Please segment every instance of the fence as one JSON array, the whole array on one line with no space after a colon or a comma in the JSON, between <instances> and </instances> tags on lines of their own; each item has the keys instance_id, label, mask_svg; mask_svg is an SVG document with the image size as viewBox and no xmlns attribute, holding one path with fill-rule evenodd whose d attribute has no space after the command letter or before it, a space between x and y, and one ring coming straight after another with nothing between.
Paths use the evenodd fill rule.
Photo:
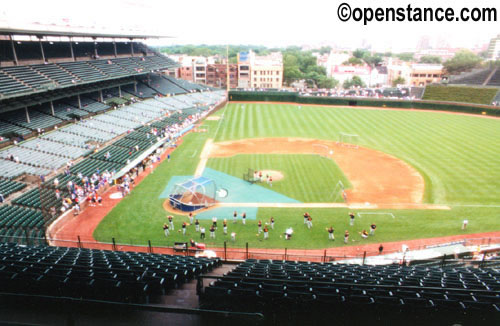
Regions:
<instances>
[{"instance_id":1,"label":"fence","mask_svg":"<svg viewBox=\"0 0 500 326\"><path fill-rule=\"evenodd\" d=\"M404 263L408 256L400 249L384 250L381 256L378 250L378 245L372 245L356 247L338 247L323 249L306 249L282 248L275 249L261 248L250 248L247 242L242 248L229 242L224 242L222 247L214 246L209 246L204 254L212 254L226 261L236 261L248 259L260 259L305 261L327 263L341 261L350 261L364 264L366 259L377 257L377 263L383 264L388 261ZM78 236L74 238L59 235L58 238L52 238L43 239L30 237L0 236L0 242L12 242L27 245L35 245L46 243L53 246L70 247L104 250L143 252L176 255L196 255L202 252L193 248L189 248L189 244L186 242L176 246L174 242L168 241L157 241L133 239L117 241L114 237L108 242L99 242L91 238ZM477 261L478 253L500 252L500 238L466 238L452 242L448 242L436 240L427 244L409 247L410 252L427 249L434 249L459 244L471 248L466 252L445 255L444 260L448 263L456 262ZM441 263L443 259L442 255L437 258L424 259L430 263ZM483 259L487 256L483 255Z\"/></svg>"}]
</instances>

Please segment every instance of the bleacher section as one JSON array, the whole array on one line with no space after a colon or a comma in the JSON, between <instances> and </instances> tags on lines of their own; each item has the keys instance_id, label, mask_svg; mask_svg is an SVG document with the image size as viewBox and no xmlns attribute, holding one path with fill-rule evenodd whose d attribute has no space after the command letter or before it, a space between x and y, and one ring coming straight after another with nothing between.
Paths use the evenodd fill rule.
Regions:
<instances>
[{"instance_id":1,"label":"bleacher section","mask_svg":"<svg viewBox=\"0 0 500 326\"><path fill-rule=\"evenodd\" d=\"M44 295L123 302L144 303L155 301L157 296L168 294L173 289L203 273L209 272L221 264L219 259L200 258L128 252L116 252L99 250L40 246L36 247L24 247L12 244L1 244L0 249L0 292L6 292Z\"/></svg>"},{"instance_id":2,"label":"bleacher section","mask_svg":"<svg viewBox=\"0 0 500 326\"><path fill-rule=\"evenodd\" d=\"M90 114L88 112L71 106L63 103L54 103L54 116L62 120L72 120L76 118L82 118ZM44 104L34 108L47 115L52 115L52 110L49 103Z\"/></svg>"},{"instance_id":3,"label":"bleacher section","mask_svg":"<svg viewBox=\"0 0 500 326\"><path fill-rule=\"evenodd\" d=\"M256 260L247 260L206 287L201 297L202 307L210 309L224 309L232 311L289 312L294 315L304 307L311 311L320 310L333 315L359 311L369 315L376 312L379 316L383 315L381 309L396 315L436 313L468 314L475 313L500 315L500 271L495 269L481 268L432 268L410 267L398 265L370 266L282 261Z\"/></svg>"}]
</instances>

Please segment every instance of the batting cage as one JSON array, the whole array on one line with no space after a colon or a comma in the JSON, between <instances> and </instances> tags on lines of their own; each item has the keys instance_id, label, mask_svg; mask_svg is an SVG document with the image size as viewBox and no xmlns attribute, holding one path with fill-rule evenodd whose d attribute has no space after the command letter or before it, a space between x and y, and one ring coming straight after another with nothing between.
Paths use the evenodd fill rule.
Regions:
<instances>
[{"instance_id":1,"label":"batting cage","mask_svg":"<svg viewBox=\"0 0 500 326\"><path fill-rule=\"evenodd\" d=\"M203 177L196 177L181 183L176 184L173 188L169 196L170 205L174 208L186 212L194 211L214 205L216 202L216 185L213 180Z\"/></svg>"}]
</instances>

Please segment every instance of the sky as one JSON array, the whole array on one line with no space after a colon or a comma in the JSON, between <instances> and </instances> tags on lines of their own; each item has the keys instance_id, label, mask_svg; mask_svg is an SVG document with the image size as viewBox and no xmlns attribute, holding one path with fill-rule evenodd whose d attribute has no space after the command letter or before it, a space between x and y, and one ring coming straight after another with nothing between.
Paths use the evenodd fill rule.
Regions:
<instances>
[{"instance_id":1,"label":"sky","mask_svg":"<svg viewBox=\"0 0 500 326\"><path fill-rule=\"evenodd\" d=\"M432 46L471 47L483 45L500 33L500 22L370 22L366 26L361 22L341 22L337 16L337 8L343 2L347 2L352 8L405 7L410 3L414 7L452 7L457 11L464 7L471 8L475 6L496 8L500 17L500 0L467 1L461 0L448 1L436 0L317 0L297 1L267 0L237 1L219 0L203 1L181 0L81 0L20 0L12 1L2 0L0 11L0 27L29 28L47 26L56 29L67 25L94 30L110 32L123 32L132 31L173 37L150 42L156 45L187 44L249 44L273 47L293 45L335 45L342 48L355 48L369 44L376 51L390 50L396 52L414 49L420 37L428 37Z\"/></svg>"}]
</instances>

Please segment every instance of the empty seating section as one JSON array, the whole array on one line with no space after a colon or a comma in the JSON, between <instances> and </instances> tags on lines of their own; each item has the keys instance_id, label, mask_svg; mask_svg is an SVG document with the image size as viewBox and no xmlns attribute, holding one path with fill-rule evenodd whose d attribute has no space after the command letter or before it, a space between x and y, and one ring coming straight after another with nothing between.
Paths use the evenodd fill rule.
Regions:
<instances>
[{"instance_id":1,"label":"empty seating section","mask_svg":"<svg viewBox=\"0 0 500 326\"><path fill-rule=\"evenodd\" d=\"M0 69L0 98L3 96L8 95L30 91L30 87L11 77L6 74L2 71Z\"/></svg>"},{"instance_id":2,"label":"empty seating section","mask_svg":"<svg viewBox=\"0 0 500 326\"><path fill-rule=\"evenodd\" d=\"M132 129L139 127L142 124L138 122L135 122L105 113L105 114L100 115L93 117L93 121L98 121L118 126L125 128Z\"/></svg>"},{"instance_id":3,"label":"empty seating section","mask_svg":"<svg viewBox=\"0 0 500 326\"><path fill-rule=\"evenodd\" d=\"M12 67L6 67L1 69L4 73L14 77L19 80L31 87L31 88L36 90L46 88L50 86L54 86L54 82L40 73L29 67L31 66L16 66Z\"/></svg>"},{"instance_id":4,"label":"empty seating section","mask_svg":"<svg viewBox=\"0 0 500 326\"><path fill-rule=\"evenodd\" d=\"M54 103L54 116L62 120L71 120L77 118L81 118L89 115L89 112L71 106L63 103ZM48 115L52 115L52 110L49 103L45 103L45 104L35 107L35 109L43 113Z\"/></svg>"},{"instance_id":5,"label":"empty seating section","mask_svg":"<svg viewBox=\"0 0 500 326\"><path fill-rule=\"evenodd\" d=\"M97 60L93 61L89 61L88 63L97 70L111 77L121 77L128 76L130 73L117 64L110 60Z\"/></svg>"},{"instance_id":6,"label":"empty seating section","mask_svg":"<svg viewBox=\"0 0 500 326\"><path fill-rule=\"evenodd\" d=\"M89 112L96 113L106 110L110 108L109 106L103 103L97 102L90 102L92 103L83 104L82 102L82 109Z\"/></svg>"},{"instance_id":7,"label":"empty seating section","mask_svg":"<svg viewBox=\"0 0 500 326\"><path fill-rule=\"evenodd\" d=\"M26 187L26 184L5 179L0 179L0 194L2 194L5 198L9 196L10 194L18 191Z\"/></svg>"},{"instance_id":8,"label":"empty seating section","mask_svg":"<svg viewBox=\"0 0 500 326\"><path fill-rule=\"evenodd\" d=\"M150 78L151 82L150 81L149 87L150 87L156 90L164 95L171 94L185 94L187 90L185 90L164 77L157 75L151 74Z\"/></svg>"},{"instance_id":9,"label":"empty seating section","mask_svg":"<svg viewBox=\"0 0 500 326\"><path fill-rule=\"evenodd\" d=\"M6 122L0 121L0 136L4 136L4 137L8 136L13 133L24 136L32 133L32 131L26 128L22 127L12 124Z\"/></svg>"},{"instance_id":10,"label":"empty seating section","mask_svg":"<svg viewBox=\"0 0 500 326\"><path fill-rule=\"evenodd\" d=\"M122 302L143 303L158 301L160 296L167 294L171 290L203 273L209 272L220 265L220 259L200 258L129 252L115 252L98 250L41 246L29 247L12 244L2 244L0 248L0 292L7 292L46 295Z\"/></svg>"},{"instance_id":11,"label":"empty seating section","mask_svg":"<svg viewBox=\"0 0 500 326\"><path fill-rule=\"evenodd\" d=\"M17 163L3 159L0 159L0 177L11 179L16 178L25 174L38 175L46 175L52 171L46 168L37 167L21 163Z\"/></svg>"},{"instance_id":12,"label":"empty seating section","mask_svg":"<svg viewBox=\"0 0 500 326\"><path fill-rule=\"evenodd\" d=\"M109 132L97 129L92 127L96 125L95 123L88 123L86 119L86 121L82 121L65 128L60 129L61 132L70 133L85 138L87 143L89 141L105 142L112 139L112 138L116 137L116 134Z\"/></svg>"},{"instance_id":13,"label":"empty seating section","mask_svg":"<svg viewBox=\"0 0 500 326\"><path fill-rule=\"evenodd\" d=\"M43 217L40 211L35 210L12 205L5 205L0 207L0 228L39 228L43 227L44 222Z\"/></svg>"},{"instance_id":14,"label":"empty seating section","mask_svg":"<svg viewBox=\"0 0 500 326\"><path fill-rule=\"evenodd\" d=\"M41 65L36 65L30 66L35 70L54 81L60 86L66 86L71 85L76 83L77 79L67 71L57 65L53 64L43 64Z\"/></svg>"},{"instance_id":15,"label":"empty seating section","mask_svg":"<svg viewBox=\"0 0 500 326\"><path fill-rule=\"evenodd\" d=\"M69 62L59 63L60 66L73 75L79 78L81 81L86 82L101 80L106 78L106 75L102 73L90 65L86 62L82 61L83 62Z\"/></svg>"},{"instance_id":16,"label":"empty seating section","mask_svg":"<svg viewBox=\"0 0 500 326\"><path fill-rule=\"evenodd\" d=\"M495 269L457 268L426 268L391 265L380 266L340 265L283 261L266 261L248 260L216 280L207 288L202 296L203 307L222 309L239 309L255 311L260 307L266 306L273 309L290 309L291 304L307 305L308 309L324 306L333 309L350 309L369 305L375 308L386 307L393 310L412 311L419 309L431 311L453 309L457 311L480 311L500 313L500 271Z\"/></svg>"},{"instance_id":17,"label":"empty seating section","mask_svg":"<svg viewBox=\"0 0 500 326\"><path fill-rule=\"evenodd\" d=\"M87 143L94 140L87 137L83 137L77 134L65 132L65 128L46 134L40 138L45 139L60 143L75 146L91 150L96 146L94 146Z\"/></svg>"},{"instance_id":18,"label":"empty seating section","mask_svg":"<svg viewBox=\"0 0 500 326\"><path fill-rule=\"evenodd\" d=\"M28 110L30 121L31 122L27 122L26 111L23 109L19 110L3 113L0 117L0 119L8 123L14 124L22 127L34 130L41 129L49 128L62 122L62 120L52 116L47 115L35 110Z\"/></svg>"},{"instance_id":19,"label":"empty seating section","mask_svg":"<svg viewBox=\"0 0 500 326\"><path fill-rule=\"evenodd\" d=\"M169 76L164 76L164 78L165 78L171 82L187 90L187 91L196 90L202 90L207 88L181 79L176 79Z\"/></svg>"},{"instance_id":20,"label":"empty seating section","mask_svg":"<svg viewBox=\"0 0 500 326\"><path fill-rule=\"evenodd\" d=\"M133 85L127 85L123 87L123 91L130 93L137 97L142 98L154 97L158 92L150 88L144 84L142 83L137 83L136 87L137 91L135 90Z\"/></svg>"},{"instance_id":21,"label":"empty seating section","mask_svg":"<svg viewBox=\"0 0 500 326\"><path fill-rule=\"evenodd\" d=\"M13 155L19 159L19 162L36 167L39 167L49 169L56 169L62 166L67 163L69 159L66 157L58 156L46 153L43 153L37 150L33 150L18 146L20 147L11 147L6 150L0 151L0 158L7 159L9 158L9 155Z\"/></svg>"},{"instance_id":22,"label":"empty seating section","mask_svg":"<svg viewBox=\"0 0 500 326\"><path fill-rule=\"evenodd\" d=\"M90 151L80 147L78 147L64 144L51 141L46 139L40 138L35 139L31 140L21 143L20 147L31 149L45 153L56 155L73 159L75 159L86 154Z\"/></svg>"}]
</instances>

